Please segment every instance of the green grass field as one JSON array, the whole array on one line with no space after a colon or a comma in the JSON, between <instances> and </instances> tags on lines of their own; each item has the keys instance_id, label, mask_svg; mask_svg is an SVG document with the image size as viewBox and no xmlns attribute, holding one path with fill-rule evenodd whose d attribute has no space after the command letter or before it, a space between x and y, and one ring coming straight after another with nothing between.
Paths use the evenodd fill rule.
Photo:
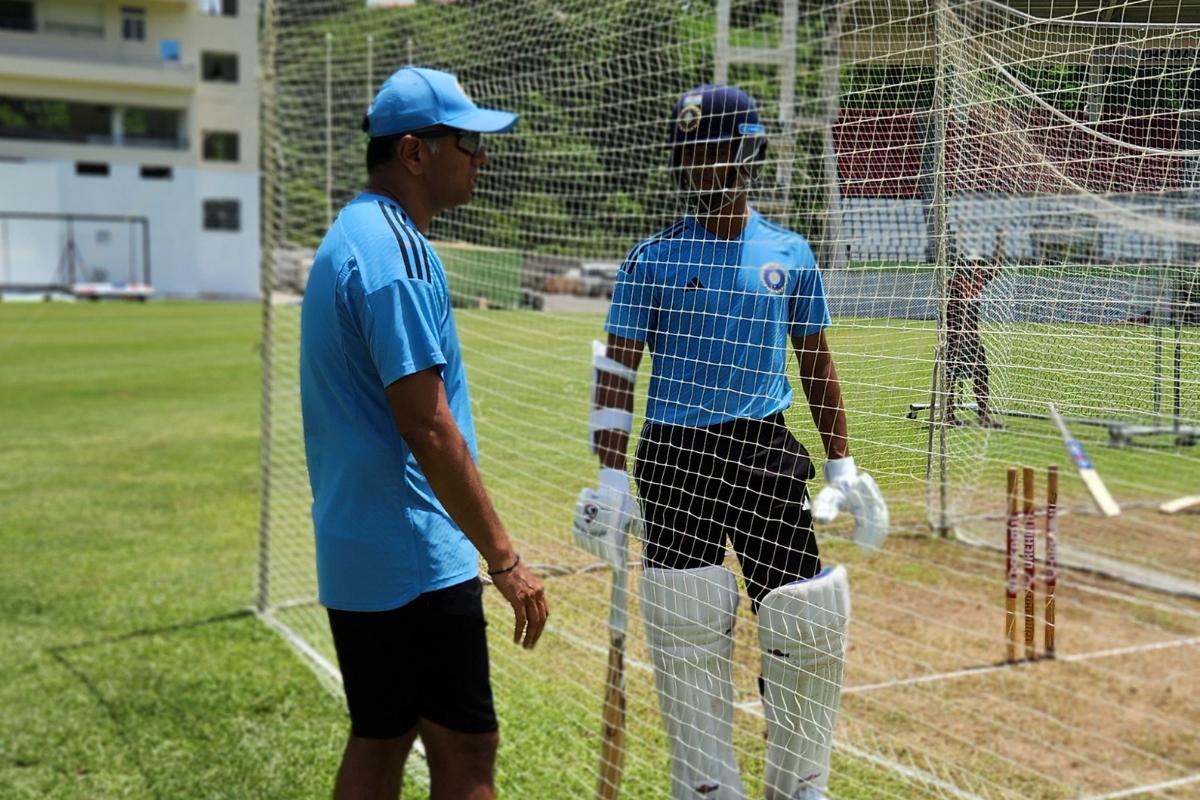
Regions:
<instances>
[{"instance_id":1,"label":"green grass field","mask_svg":"<svg viewBox=\"0 0 1200 800\"><path fill-rule=\"evenodd\" d=\"M346 731L342 706L281 639L246 611L254 599L259 501L259 309L253 305L163 303L144 305L0 305L0 547L0 622L7 645L0 656L0 797L325 797ZM845 798L945 796L867 758L877 753L993 797L1020 786L1031 797L1067 797L1070 786L1106 789L1173 776L1175 767L1200 769L1200 737L1186 731L1199 673L1173 649L1151 664L1132 656L1099 672L1065 665L1034 692L1006 672L955 687L847 697L841 730L858 748L835 753L835 796ZM486 481L530 561L578 567L588 559L570 544L565 530L576 491L595 474L585 446L588 342L600 329L595 316L460 311ZM499 783L508 797L586 797L594 777L607 592L604 572L548 579L556 610L551 631L535 654L520 653L506 643L507 611L489 598L499 708L504 727ZM857 685L986 663L1000 654L994 556L947 542L900 536L884 558L865 558L836 536L823 543L828 558L849 563L856 574L854 657L847 681ZM880 477L899 523L915 531L924 525L925 428L902 418L909 402L927 400L932 330L925 324L850 321L838 324L835 343L851 409L856 455ZM1071 573L1063 581L1064 651L1080 653L1195 634L1198 613L1113 582ZM1085 432L1093 457L1123 503L1144 492L1177 493L1200 478L1194 451L1171 447L1122 451ZM635 642L630 653L631 748L625 797L650 796L664 787L666 764L644 649ZM1013 458L1064 461L1057 436L1032 423L1019 423L986 447L979 430L955 431L952 447L962 487ZM290 570L301 599L310 573L303 472L286 403L272 410L280 433L273 512L301 544ZM996 354L1013 368L999 380L1015 398L1053 390L1077 397L1096 390L1093 376L1038 369L1050 344L1068 353L1071 343L1033 329L1039 347ZM1142 536L1113 532L1111 550L1132 549L1159 569L1197 558L1194 529L1155 525ZM1057 744L1044 752L1012 748L996 727L1007 717L1018 726L1032 706L1010 702L1014 691L1030 699ZM1101 691L1125 698L1136 675L1150 675L1149 689L1127 697L1128 719L1097 702L1094 718L1074 719L1076 694ZM739 632L739 701L753 700L753 627L744 609ZM1104 375L1107 403L1143 396L1144 370L1132 366ZM1086 334L1091 363L1128 364L1099 328ZM761 761L760 722L739 716L739 753ZM1088 739L1108 724L1126 737L1118 778L1096 765L1113 756L1115 737ZM981 477L961 507L985 515L998 501ZM789 417L802 441L817 449L810 422L797 410ZM312 606L295 614L320 639L320 616ZM1068 475L1063 490L1078 511L1085 502ZM288 361L281 356L279 390L289 398ZM281 331L294 331L294 306L280 312ZM747 768L748 789L757 787L757 769Z\"/></svg>"},{"instance_id":2,"label":"green grass field","mask_svg":"<svg viewBox=\"0 0 1200 800\"><path fill-rule=\"evenodd\" d=\"M254 583L258 502L259 310L252 305L154 303L139 308L122 305L0 305L0 548L0 637L0 798L146 798L318 797L325 794L339 755L345 725L339 702L326 693L282 641L246 612Z\"/></svg>"}]
</instances>

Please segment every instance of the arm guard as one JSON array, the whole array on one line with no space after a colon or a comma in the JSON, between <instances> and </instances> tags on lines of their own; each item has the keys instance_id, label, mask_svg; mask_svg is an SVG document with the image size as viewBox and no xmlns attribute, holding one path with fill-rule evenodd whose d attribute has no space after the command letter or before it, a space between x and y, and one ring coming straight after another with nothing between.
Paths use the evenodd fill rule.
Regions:
<instances>
[{"instance_id":1,"label":"arm guard","mask_svg":"<svg viewBox=\"0 0 1200 800\"><path fill-rule=\"evenodd\" d=\"M606 355L606 345L599 341L593 341L591 409L589 416L589 439L592 453L597 453L596 432L603 430L615 429L630 433L632 429L633 413L622 409L598 406L601 373L607 373L628 381L632 385L636 380L636 371L625 366Z\"/></svg>"}]
</instances>

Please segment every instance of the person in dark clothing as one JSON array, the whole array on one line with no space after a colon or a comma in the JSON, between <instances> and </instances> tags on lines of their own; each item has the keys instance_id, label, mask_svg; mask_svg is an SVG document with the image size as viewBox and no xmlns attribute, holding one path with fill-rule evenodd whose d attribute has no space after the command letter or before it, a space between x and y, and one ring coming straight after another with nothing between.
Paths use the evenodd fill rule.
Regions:
<instances>
[{"instance_id":1,"label":"person in dark clothing","mask_svg":"<svg viewBox=\"0 0 1200 800\"><path fill-rule=\"evenodd\" d=\"M1004 426L992 415L986 350L980 332L980 298L986 286L999 272L1000 266L988 267L959 264L954 269L947 282L948 297L945 323L947 334L946 356L947 424L961 426L967 424L956 415L956 390L960 379L972 380L980 425L989 428L999 428Z\"/></svg>"}]
</instances>

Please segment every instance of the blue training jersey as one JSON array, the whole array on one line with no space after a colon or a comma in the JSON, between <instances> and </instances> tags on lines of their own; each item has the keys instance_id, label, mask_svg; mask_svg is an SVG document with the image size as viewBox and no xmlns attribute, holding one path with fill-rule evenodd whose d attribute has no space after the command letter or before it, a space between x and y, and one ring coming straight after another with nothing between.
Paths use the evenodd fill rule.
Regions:
<instances>
[{"instance_id":1,"label":"blue training jersey","mask_svg":"<svg viewBox=\"0 0 1200 800\"><path fill-rule=\"evenodd\" d=\"M322 241L309 276L301 316L300 383L307 466L312 489L319 599L326 607L352 611L380 611L402 606L422 593L460 583L478 574L477 552L434 495L412 452L396 428L384 389L397 380L425 369L439 368L452 414L472 453L476 455L475 430L445 272L433 248L392 199L364 192L344 207Z\"/></svg>"},{"instance_id":2,"label":"blue training jersey","mask_svg":"<svg viewBox=\"0 0 1200 800\"><path fill-rule=\"evenodd\" d=\"M831 325L823 284L812 250L802 235L769 222L752 209L747 225L737 239L719 239L689 215L632 248L618 274L605 328L608 333L646 343L653 363L645 418L651 423L706 427L739 418L761 419L790 407L793 391L785 373L791 351L790 336L808 336Z\"/></svg>"}]
</instances>

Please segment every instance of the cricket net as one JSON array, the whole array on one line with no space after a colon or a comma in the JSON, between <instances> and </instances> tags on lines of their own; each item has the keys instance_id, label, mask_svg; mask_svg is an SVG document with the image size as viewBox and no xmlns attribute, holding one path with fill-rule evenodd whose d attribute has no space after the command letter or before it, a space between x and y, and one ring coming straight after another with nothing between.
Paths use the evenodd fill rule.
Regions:
<instances>
[{"instance_id":1,"label":"cricket net","mask_svg":"<svg viewBox=\"0 0 1200 800\"><path fill-rule=\"evenodd\" d=\"M515 133L485 138L490 158L473 202L435 220L430 234L449 277L468 372L484 479L523 556L543 574L554 609L545 640L532 655L492 637L493 678L504 735L498 783L512 797L584 797L596 792L611 573L573 544L570 528L577 490L596 481L596 461L588 449L592 340L600 337L613 273L634 244L671 223L683 209L665 146L675 102L686 89L715 80L737 84L756 98L770 144L750 201L768 219L805 234L819 263L834 325L826 333L841 379L855 461L877 479L891 507L893 534L880 554L862 555L849 541L848 515L816 529L824 562L848 566L854 607L828 794L832 797L1066 798L1131 796L1141 791L1186 798L1200 792L1200 670L1200 517L1159 511L1161 503L1200 492L1200 30L1195 7L1156 0L1073 4L867 0L830 3L525 0L400 4L300 0L266 4L263 47L264 288L262 503L258 611L312 661L332 691L341 688L324 613L316 601L312 524L299 409L299 309L311 256L335 213L366 184L359 121L382 80L408 62L453 71L477 103L521 113ZM1007 467L1036 467L1040 511L1047 465L1060 464L1057 660L1003 664ZM670 763L637 592L632 592L626 653L628 729L620 794L631 798L669 797ZM762 796L764 749L757 626L743 595L733 636L733 743L748 796ZM1065 452L1046 405L1054 402L1122 509L1121 517L1101 517ZM793 361L789 371L797 395L786 421L820 466L824 458ZM989 425L979 424L976 345L963 347L963 309L987 355ZM492 631L509 631L509 610L489 592ZM634 439L645 410L649 356L636 389ZM711 346L713 332L695 332L696 348Z\"/></svg>"}]
</instances>

